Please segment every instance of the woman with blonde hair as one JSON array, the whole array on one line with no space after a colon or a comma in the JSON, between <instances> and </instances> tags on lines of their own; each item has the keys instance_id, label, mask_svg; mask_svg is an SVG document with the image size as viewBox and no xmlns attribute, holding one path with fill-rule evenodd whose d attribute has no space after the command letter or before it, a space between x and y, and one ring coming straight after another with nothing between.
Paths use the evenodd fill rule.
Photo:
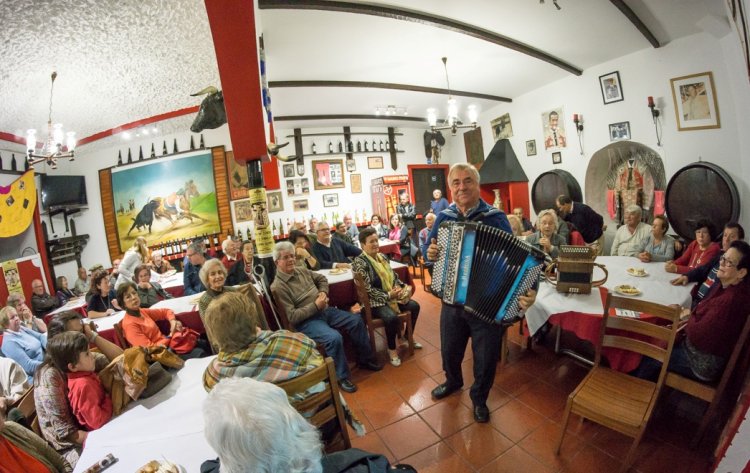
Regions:
<instances>
[{"instance_id":1,"label":"woman with blonde hair","mask_svg":"<svg viewBox=\"0 0 750 473\"><path fill-rule=\"evenodd\" d=\"M41 318L35 317L25 301L25 297L23 294L15 293L8 294L6 305L15 309L17 312L21 320L21 325L25 327L40 333L44 333L47 332L47 326Z\"/></svg>"},{"instance_id":2,"label":"woman with blonde hair","mask_svg":"<svg viewBox=\"0 0 750 473\"><path fill-rule=\"evenodd\" d=\"M143 237L137 237L131 248L127 250L118 267L118 277L115 283L115 290L124 283L133 280L135 269L140 265L149 263L149 252L146 239Z\"/></svg>"}]
</instances>

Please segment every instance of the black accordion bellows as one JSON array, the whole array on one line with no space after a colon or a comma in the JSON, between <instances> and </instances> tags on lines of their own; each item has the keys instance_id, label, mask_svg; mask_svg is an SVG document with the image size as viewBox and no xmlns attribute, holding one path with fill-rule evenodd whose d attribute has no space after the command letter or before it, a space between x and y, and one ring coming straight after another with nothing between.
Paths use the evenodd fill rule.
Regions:
<instances>
[{"instance_id":1,"label":"black accordion bellows","mask_svg":"<svg viewBox=\"0 0 750 473\"><path fill-rule=\"evenodd\" d=\"M519 309L518 298L535 285L543 269L545 257L544 253L501 229L474 222L442 222L438 230L437 244L439 248L439 256L433 267L432 292L449 305L463 306L466 313L485 322L509 326L524 316Z\"/></svg>"}]
</instances>

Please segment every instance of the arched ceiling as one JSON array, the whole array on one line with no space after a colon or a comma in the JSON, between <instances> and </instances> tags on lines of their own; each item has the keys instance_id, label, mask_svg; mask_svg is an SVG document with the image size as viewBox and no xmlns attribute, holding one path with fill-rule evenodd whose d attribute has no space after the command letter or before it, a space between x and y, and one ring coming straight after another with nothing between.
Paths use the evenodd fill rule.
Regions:
<instances>
[{"instance_id":1,"label":"arched ceiling","mask_svg":"<svg viewBox=\"0 0 750 473\"><path fill-rule=\"evenodd\" d=\"M2 0L0 8L0 105L0 133L24 136L26 128L44 129L47 121L50 73L57 70L52 118L83 138L132 122L197 105L201 101L188 95L210 84L221 87L204 0L35 0ZM261 0L257 19L264 37L269 81L325 80L382 82L441 88L446 87L441 57L447 56L452 89L513 98L551 82L570 76L571 72L538 59L466 34L411 21L338 11L271 9ZM544 52L580 70L652 46L612 2L600 0L558 0L561 10L556 9L551 0L477 0L468 1L394 0L380 5L449 19L495 33ZM372 115L376 105L405 106L412 117L424 117L428 107L444 108L445 96L440 94L369 88L272 87L271 92L275 117L328 114ZM663 44L701 30L695 24L709 14L726 21L722 2L711 0L623 0ZM486 99L457 97L462 110L470 103L486 110L499 102ZM190 122L184 118L163 123L165 133ZM326 123L295 120L277 124L284 127L307 126ZM425 126L417 122L400 122L396 126ZM1 143L2 150L19 146Z\"/></svg>"}]
</instances>

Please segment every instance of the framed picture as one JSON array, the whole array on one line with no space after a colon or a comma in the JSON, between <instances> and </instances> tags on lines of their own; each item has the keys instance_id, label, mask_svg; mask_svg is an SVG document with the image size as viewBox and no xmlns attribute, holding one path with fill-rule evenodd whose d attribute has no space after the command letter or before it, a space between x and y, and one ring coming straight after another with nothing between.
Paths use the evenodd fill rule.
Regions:
<instances>
[{"instance_id":1,"label":"framed picture","mask_svg":"<svg viewBox=\"0 0 750 473\"><path fill-rule=\"evenodd\" d=\"M339 201L338 194L323 194L323 199L324 207L336 207L339 205Z\"/></svg>"},{"instance_id":2,"label":"framed picture","mask_svg":"<svg viewBox=\"0 0 750 473\"><path fill-rule=\"evenodd\" d=\"M491 121L490 124L492 129L493 137L495 142L501 139L506 139L512 137L513 133L511 121L509 113L505 113L505 114Z\"/></svg>"},{"instance_id":3,"label":"framed picture","mask_svg":"<svg viewBox=\"0 0 750 473\"><path fill-rule=\"evenodd\" d=\"M709 71L670 79L678 127L680 131L720 128L720 121L712 72Z\"/></svg>"},{"instance_id":4,"label":"framed picture","mask_svg":"<svg viewBox=\"0 0 750 473\"><path fill-rule=\"evenodd\" d=\"M287 179L286 184L287 196L291 197L298 196L309 195L309 178L296 178L294 179Z\"/></svg>"},{"instance_id":5,"label":"framed picture","mask_svg":"<svg viewBox=\"0 0 750 473\"><path fill-rule=\"evenodd\" d=\"M253 213L249 198L241 200L233 201L232 204L235 219L236 223L241 223L251 221L253 220ZM270 203L270 196L269 201Z\"/></svg>"},{"instance_id":6,"label":"framed picture","mask_svg":"<svg viewBox=\"0 0 750 473\"><path fill-rule=\"evenodd\" d=\"M553 152L552 155L552 160L553 164L561 164L562 161L561 156L561 152Z\"/></svg>"},{"instance_id":7,"label":"framed picture","mask_svg":"<svg viewBox=\"0 0 750 473\"><path fill-rule=\"evenodd\" d=\"M564 116L562 107L560 107L555 109L542 113L543 128L544 136L544 142L545 150L550 149L565 148L567 144L566 135L564 125Z\"/></svg>"},{"instance_id":8,"label":"framed picture","mask_svg":"<svg viewBox=\"0 0 750 473\"><path fill-rule=\"evenodd\" d=\"M526 141L526 148L527 156L534 156L537 154L536 147L536 143L534 139Z\"/></svg>"},{"instance_id":9,"label":"framed picture","mask_svg":"<svg viewBox=\"0 0 750 473\"><path fill-rule=\"evenodd\" d=\"M354 159L347 159L346 162L346 168L347 172L355 172L356 170L356 163Z\"/></svg>"},{"instance_id":10,"label":"framed picture","mask_svg":"<svg viewBox=\"0 0 750 473\"><path fill-rule=\"evenodd\" d=\"M306 199L304 200L294 200L293 203L293 210L296 212L309 210L308 200Z\"/></svg>"},{"instance_id":11,"label":"framed picture","mask_svg":"<svg viewBox=\"0 0 750 473\"><path fill-rule=\"evenodd\" d=\"M350 175L351 183L351 192L354 193L361 193L362 191L362 187L361 174L352 174Z\"/></svg>"},{"instance_id":12,"label":"framed picture","mask_svg":"<svg viewBox=\"0 0 750 473\"><path fill-rule=\"evenodd\" d=\"M600 86L604 104L608 104L623 101L624 97L619 71L608 73L599 77Z\"/></svg>"},{"instance_id":13,"label":"framed picture","mask_svg":"<svg viewBox=\"0 0 750 473\"><path fill-rule=\"evenodd\" d=\"M383 157L381 156L372 156L367 158L368 162L368 169L382 169L384 168Z\"/></svg>"},{"instance_id":14,"label":"framed picture","mask_svg":"<svg viewBox=\"0 0 750 473\"><path fill-rule=\"evenodd\" d=\"M609 125L609 129L610 141L631 140L631 134L629 121L625 122L621 122L615 123Z\"/></svg>"},{"instance_id":15,"label":"framed picture","mask_svg":"<svg viewBox=\"0 0 750 473\"><path fill-rule=\"evenodd\" d=\"M275 191L273 192L267 192L268 212L276 212L283 211L283 201L281 191Z\"/></svg>"},{"instance_id":16,"label":"framed picture","mask_svg":"<svg viewBox=\"0 0 750 473\"><path fill-rule=\"evenodd\" d=\"M325 190L345 187L344 180L344 169L343 160L339 159L340 160L326 160L313 162L314 190Z\"/></svg>"},{"instance_id":17,"label":"framed picture","mask_svg":"<svg viewBox=\"0 0 750 473\"><path fill-rule=\"evenodd\" d=\"M229 182L230 196L230 200L235 200L247 198L249 186L246 166L235 161L232 150L225 153L227 166L227 173Z\"/></svg>"},{"instance_id":18,"label":"framed picture","mask_svg":"<svg viewBox=\"0 0 750 473\"><path fill-rule=\"evenodd\" d=\"M283 172L284 178L293 178L295 173L295 164L291 163L287 163L289 164L283 164Z\"/></svg>"}]
</instances>

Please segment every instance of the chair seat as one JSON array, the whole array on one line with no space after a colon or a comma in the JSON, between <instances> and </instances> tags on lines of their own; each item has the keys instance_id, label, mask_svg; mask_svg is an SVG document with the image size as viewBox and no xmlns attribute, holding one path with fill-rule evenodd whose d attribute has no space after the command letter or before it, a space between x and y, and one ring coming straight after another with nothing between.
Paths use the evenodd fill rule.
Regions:
<instances>
[{"instance_id":1,"label":"chair seat","mask_svg":"<svg viewBox=\"0 0 750 473\"><path fill-rule=\"evenodd\" d=\"M656 392L656 383L633 377L607 368L597 367L582 382L577 392L572 394L573 398L572 412L624 433L637 431L643 423L650 403Z\"/></svg>"}]
</instances>

